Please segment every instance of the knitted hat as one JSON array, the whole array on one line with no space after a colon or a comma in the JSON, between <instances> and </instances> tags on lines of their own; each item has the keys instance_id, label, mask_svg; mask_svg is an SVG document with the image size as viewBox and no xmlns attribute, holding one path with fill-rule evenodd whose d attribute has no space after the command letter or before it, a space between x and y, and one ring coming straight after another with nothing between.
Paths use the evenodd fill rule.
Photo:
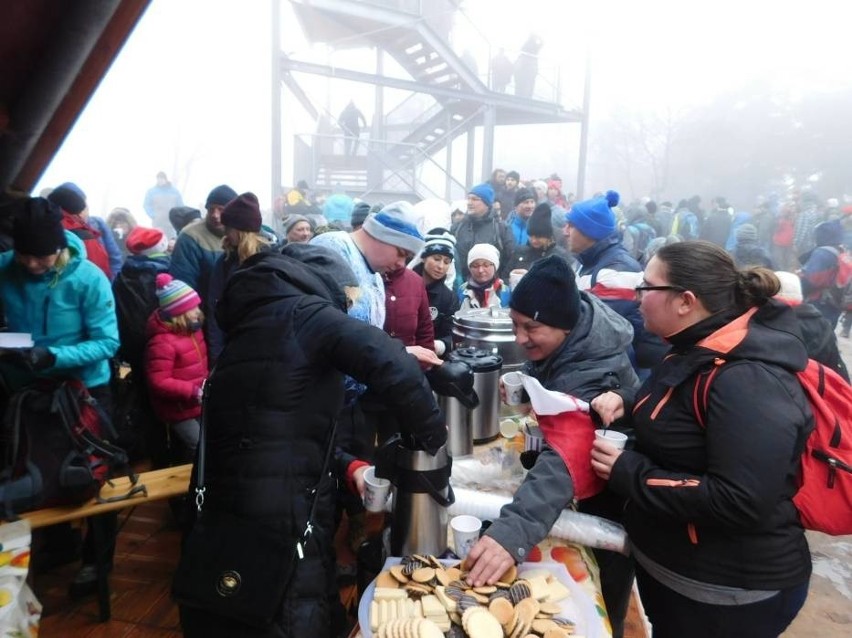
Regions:
<instances>
[{"instance_id":1,"label":"knitted hat","mask_svg":"<svg viewBox=\"0 0 852 638\"><path fill-rule=\"evenodd\" d=\"M156 278L156 292L161 312L169 318L175 318L199 306L201 302L199 295L187 284L182 281L174 279L167 273L159 273Z\"/></svg>"},{"instance_id":2,"label":"knitted hat","mask_svg":"<svg viewBox=\"0 0 852 638\"><path fill-rule=\"evenodd\" d=\"M748 223L743 223L735 229L735 239L737 243L744 242L756 242L758 238L757 228L753 225Z\"/></svg>"},{"instance_id":3,"label":"knitted hat","mask_svg":"<svg viewBox=\"0 0 852 638\"><path fill-rule=\"evenodd\" d=\"M221 221L223 225L237 230L249 232L260 232L262 223L262 218L257 197L252 192L246 192L234 198L225 205L221 215Z\"/></svg>"},{"instance_id":4,"label":"knitted hat","mask_svg":"<svg viewBox=\"0 0 852 638\"><path fill-rule=\"evenodd\" d=\"M567 330L573 329L577 322L580 312L580 298L573 270L563 258L556 255L551 255L534 263L513 290L509 304L510 308L546 325Z\"/></svg>"},{"instance_id":5,"label":"knitted hat","mask_svg":"<svg viewBox=\"0 0 852 638\"><path fill-rule=\"evenodd\" d=\"M420 252L424 244L423 239L414 222L416 215L412 205L404 201L398 201L387 205L379 212L366 218L362 227L365 232L376 240L386 243L415 254Z\"/></svg>"},{"instance_id":6,"label":"knitted hat","mask_svg":"<svg viewBox=\"0 0 852 638\"><path fill-rule=\"evenodd\" d=\"M170 209L169 214L169 220L176 232L179 232L190 223L195 220L201 218L201 214L199 210L188 206L178 206Z\"/></svg>"},{"instance_id":7,"label":"knitted hat","mask_svg":"<svg viewBox=\"0 0 852 638\"><path fill-rule=\"evenodd\" d=\"M527 223L527 232L529 236L548 238L553 239L553 228L551 216L551 206L547 203L543 203L537 205Z\"/></svg>"},{"instance_id":8,"label":"knitted hat","mask_svg":"<svg viewBox=\"0 0 852 638\"><path fill-rule=\"evenodd\" d=\"M617 192L609 190L604 197L599 197L587 200L574 204L566 215L566 222L577 228L582 234L593 240L600 240L614 233L616 228L616 218L611 208L618 204L619 196Z\"/></svg>"},{"instance_id":9,"label":"knitted hat","mask_svg":"<svg viewBox=\"0 0 852 638\"><path fill-rule=\"evenodd\" d=\"M486 182L473 187L468 193L478 197L489 207L491 207L493 203L495 194L492 186Z\"/></svg>"},{"instance_id":10,"label":"knitted hat","mask_svg":"<svg viewBox=\"0 0 852 638\"><path fill-rule=\"evenodd\" d=\"M126 239L126 246L129 252L135 255L144 255L148 256L160 253L165 253L168 248L168 239L162 231L156 228L137 226L128 235Z\"/></svg>"},{"instance_id":11,"label":"knitted hat","mask_svg":"<svg viewBox=\"0 0 852 638\"><path fill-rule=\"evenodd\" d=\"M353 228L357 228L363 225L364 221L370 212L370 204L362 201L355 204L352 210L350 223Z\"/></svg>"},{"instance_id":12,"label":"knitted hat","mask_svg":"<svg viewBox=\"0 0 852 638\"><path fill-rule=\"evenodd\" d=\"M514 200L514 204L516 207L524 201L530 199L537 202L537 196L534 190L525 187L518 190Z\"/></svg>"},{"instance_id":13,"label":"knitted hat","mask_svg":"<svg viewBox=\"0 0 852 638\"><path fill-rule=\"evenodd\" d=\"M774 296L787 303L794 304L800 304L803 300L801 281L799 276L793 273L784 271L775 271L775 274L778 278L781 284L781 290Z\"/></svg>"},{"instance_id":14,"label":"knitted hat","mask_svg":"<svg viewBox=\"0 0 852 638\"><path fill-rule=\"evenodd\" d=\"M322 213L330 223L336 222L349 223L354 205L353 199L345 194L333 194L326 199L323 205Z\"/></svg>"},{"instance_id":15,"label":"knitted hat","mask_svg":"<svg viewBox=\"0 0 852 638\"><path fill-rule=\"evenodd\" d=\"M500 265L500 254L497 248L491 244L483 243L475 244L470 250L467 257L467 262L468 268L476 259L484 259L494 264L495 269L499 271Z\"/></svg>"},{"instance_id":16,"label":"knitted hat","mask_svg":"<svg viewBox=\"0 0 852 638\"><path fill-rule=\"evenodd\" d=\"M509 171L506 175L506 178L509 179L511 178L517 181L520 181L520 175L517 171L511 170L513 171Z\"/></svg>"},{"instance_id":17,"label":"knitted hat","mask_svg":"<svg viewBox=\"0 0 852 638\"><path fill-rule=\"evenodd\" d=\"M85 195L79 187L71 182L66 182L52 190L47 199L58 206L63 210L71 214L79 214L87 207Z\"/></svg>"},{"instance_id":18,"label":"knitted hat","mask_svg":"<svg viewBox=\"0 0 852 638\"><path fill-rule=\"evenodd\" d=\"M421 257L425 258L431 255L443 255L448 257L452 260L455 255L456 238L446 229L442 228L434 228L427 233L425 237L425 245Z\"/></svg>"},{"instance_id":19,"label":"knitted hat","mask_svg":"<svg viewBox=\"0 0 852 638\"><path fill-rule=\"evenodd\" d=\"M205 208L209 210L214 206L225 206L228 202L237 197L237 193L230 187L226 185L220 185L211 190L205 203Z\"/></svg>"},{"instance_id":20,"label":"knitted hat","mask_svg":"<svg viewBox=\"0 0 852 638\"><path fill-rule=\"evenodd\" d=\"M310 220L306 217L302 215L295 214L291 214L282 220L282 227L283 233L285 237L292 229L297 223L302 222L306 222L310 223Z\"/></svg>"},{"instance_id":21,"label":"knitted hat","mask_svg":"<svg viewBox=\"0 0 852 638\"><path fill-rule=\"evenodd\" d=\"M56 253L67 246L67 241L62 223L62 214L57 205L43 198L29 198L16 203L12 233L15 253L36 257L45 257Z\"/></svg>"}]
</instances>

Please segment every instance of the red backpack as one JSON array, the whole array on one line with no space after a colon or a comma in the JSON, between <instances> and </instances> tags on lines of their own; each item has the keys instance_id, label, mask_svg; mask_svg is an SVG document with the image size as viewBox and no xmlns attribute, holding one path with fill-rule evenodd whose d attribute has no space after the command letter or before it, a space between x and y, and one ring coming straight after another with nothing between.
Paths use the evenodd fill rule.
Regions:
<instances>
[{"instance_id":1,"label":"red backpack","mask_svg":"<svg viewBox=\"0 0 852 638\"><path fill-rule=\"evenodd\" d=\"M808 438L801 459L800 486L793 499L804 528L832 535L852 535L852 386L834 371L811 359L805 369L796 375L805 393L813 414L815 426ZM699 425L704 428L710 385L725 359L716 359L716 365L708 372L702 373L694 388L693 404Z\"/></svg>"}]
</instances>

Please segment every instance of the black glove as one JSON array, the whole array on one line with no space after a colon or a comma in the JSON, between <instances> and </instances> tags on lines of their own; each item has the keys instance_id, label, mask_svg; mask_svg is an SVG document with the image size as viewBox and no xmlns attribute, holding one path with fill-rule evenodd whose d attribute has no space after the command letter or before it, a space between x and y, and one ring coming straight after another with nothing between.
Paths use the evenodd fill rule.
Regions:
<instances>
[{"instance_id":1,"label":"black glove","mask_svg":"<svg viewBox=\"0 0 852 638\"><path fill-rule=\"evenodd\" d=\"M49 349L42 347L32 347L34 348L24 349L22 353L24 361L34 370L39 371L52 367L56 361L56 357Z\"/></svg>"}]
</instances>

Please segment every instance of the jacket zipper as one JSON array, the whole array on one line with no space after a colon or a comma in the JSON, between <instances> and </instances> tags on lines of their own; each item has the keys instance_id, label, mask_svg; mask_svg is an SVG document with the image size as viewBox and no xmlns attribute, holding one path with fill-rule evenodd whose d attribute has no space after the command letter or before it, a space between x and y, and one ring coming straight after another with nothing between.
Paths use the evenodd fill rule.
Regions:
<instances>
[{"instance_id":1,"label":"jacket zipper","mask_svg":"<svg viewBox=\"0 0 852 638\"><path fill-rule=\"evenodd\" d=\"M44 300L43 323L43 335L46 337L48 333L48 315L49 303L50 299L48 295Z\"/></svg>"},{"instance_id":2,"label":"jacket zipper","mask_svg":"<svg viewBox=\"0 0 852 638\"><path fill-rule=\"evenodd\" d=\"M696 479L672 479L650 478L646 480L646 485L653 487L670 487L674 488L681 487L700 487L700 480Z\"/></svg>"}]
</instances>

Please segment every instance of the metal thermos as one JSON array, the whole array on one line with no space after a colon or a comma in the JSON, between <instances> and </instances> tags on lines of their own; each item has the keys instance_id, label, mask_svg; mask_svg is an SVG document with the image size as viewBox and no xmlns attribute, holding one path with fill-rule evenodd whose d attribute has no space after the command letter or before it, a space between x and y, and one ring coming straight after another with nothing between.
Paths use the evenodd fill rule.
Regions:
<instances>
[{"instance_id":1,"label":"metal thermos","mask_svg":"<svg viewBox=\"0 0 852 638\"><path fill-rule=\"evenodd\" d=\"M456 501L449 482L452 460L445 445L440 448L434 456L425 451L409 449L397 441L392 449L386 449L382 454L382 476L390 479L392 483L392 505L393 509L390 545L392 556L406 556L414 553L421 554L441 555L447 548L447 508ZM379 461L377 457L377 474L379 474Z\"/></svg>"},{"instance_id":2,"label":"metal thermos","mask_svg":"<svg viewBox=\"0 0 852 638\"><path fill-rule=\"evenodd\" d=\"M445 418L448 430L447 446L449 454L455 458L472 455L473 451L473 432L469 415L469 410L456 398L448 396L436 395L438 404Z\"/></svg>"},{"instance_id":3,"label":"metal thermos","mask_svg":"<svg viewBox=\"0 0 852 638\"><path fill-rule=\"evenodd\" d=\"M474 443L482 443L492 440L499 435L499 411L500 407L499 388L499 378L502 366L502 357L490 351L471 347L457 349L449 355L448 360L455 361L461 361L469 365L474 373L474 389L479 398L479 406L468 411L469 427L471 431Z\"/></svg>"}]
</instances>

